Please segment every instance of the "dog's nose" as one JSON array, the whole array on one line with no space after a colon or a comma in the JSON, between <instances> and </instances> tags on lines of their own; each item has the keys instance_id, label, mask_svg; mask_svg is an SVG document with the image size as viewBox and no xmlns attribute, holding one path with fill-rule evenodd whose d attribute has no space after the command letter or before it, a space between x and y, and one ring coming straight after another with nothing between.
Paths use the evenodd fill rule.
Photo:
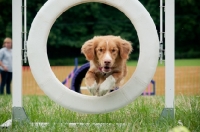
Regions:
<instances>
[{"instance_id":1,"label":"dog's nose","mask_svg":"<svg viewBox=\"0 0 200 132\"><path fill-rule=\"evenodd\" d=\"M109 53L107 52L105 55L105 56L103 60L105 65L109 65L111 63L112 59Z\"/></svg>"},{"instance_id":2,"label":"dog's nose","mask_svg":"<svg viewBox=\"0 0 200 132\"><path fill-rule=\"evenodd\" d=\"M108 65L112 62L108 60L107 60L103 62L105 63L104 64Z\"/></svg>"}]
</instances>

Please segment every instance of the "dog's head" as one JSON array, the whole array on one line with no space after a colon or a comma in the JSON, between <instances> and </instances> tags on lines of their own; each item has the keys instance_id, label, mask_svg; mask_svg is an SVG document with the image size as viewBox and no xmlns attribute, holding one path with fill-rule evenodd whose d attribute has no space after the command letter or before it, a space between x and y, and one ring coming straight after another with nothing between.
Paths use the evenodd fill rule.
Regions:
<instances>
[{"instance_id":1,"label":"dog's head","mask_svg":"<svg viewBox=\"0 0 200 132\"><path fill-rule=\"evenodd\" d=\"M81 50L84 55L85 55L87 60L92 61L93 61L93 63L97 65L100 70L105 73L111 72L113 67L116 67L116 63L122 60L127 60L129 57L130 52L131 54L132 48L131 43L117 36L98 36L84 43Z\"/></svg>"}]
</instances>

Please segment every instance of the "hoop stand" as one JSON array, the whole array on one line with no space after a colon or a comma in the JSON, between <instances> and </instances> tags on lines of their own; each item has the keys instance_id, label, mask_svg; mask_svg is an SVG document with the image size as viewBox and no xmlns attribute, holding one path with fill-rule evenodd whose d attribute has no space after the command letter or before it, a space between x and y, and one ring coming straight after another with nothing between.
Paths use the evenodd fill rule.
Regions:
<instances>
[{"instance_id":1,"label":"hoop stand","mask_svg":"<svg viewBox=\"0 0 200 132\"><path fill-rule=\"evenodd\" d=\"M13 104L12 113L12 119L8 120L3 124L0 127L3 128L7 128L11 126L13 121L15 120L20 122L25 121L29 121L28 117L23 107L22 100L22 70L21 66L22 66L21 46L22 42L21 37L22 31L22 15L21 13L22 1L14 0L12 0L12 9L13 9L12 13L13 25L12 24L13 30L13 41L16 44L12 46L15 51L13 53L13 64L15 64L15 67L13 67L13 72L17 72L19 74L13 74L13 95L12 100ZM166 18L165 29L166 29L165 36L166 36L165 40L167 45L166 46L166 77L165 98L166 96L165 103L165 107L162 112L160 118L164 118L169 117L173 119L175 118L174 99L174 52L170 52L175 50L174 49L174 0L166 0L165 3L166 10L165 20Z\"/></svg>"},{"instance_id":2,"label":"hoop stand","mask_svg":"<svg viewBox=\"0 0 200 132\"><path fill-rule=\"evenodd\" d=\"M174 68L175 64L174 61L175 57L174 52L175 54L174 45L174 7L175 9L174 0L165 0L165 46L166 44L165 49L165 81L166 79L165 86L165 107L162 112L160 118L161 119L165 118L170 119L175 119L175 113L174 102L174 98L175 94L174 93L175 81L174 74L175 76ZM163 10L162 0L160 0L160 4L161 18L162 16L162 8ZM161 25L160 36L160 44L162 41L162 27ZM162 57L161 55L160 57Z\"/></svg>"},{"instance_id":3,"label":"hoop stand","mask_svg":"<svg viewBox=\"0 0 200 132\"><path fill-rule=\"evenodd\" d=\"M25 111L23 107L22 94L22 58L21 54L22 48L21 44L22 44L22 22L22 0L18 1L14 0L12 0L12 9L13 7L12 14L12 20L13 20L12 24L13 30L12 28L13 34L12 33L13 42L15 43L13 46L13 68L13 72L18 74L13 74L13 89L12 100L13 104L12 109L12 120L15 121L27 121L28 119L28 118ZM26 6L26 0L24 0L24 6ZM25 14L23 15L26 15L26 12L24 12ZM26 20L27 19L23 20L26 21ZM25 21L24 25L26 23ZM26 39L25 37L24 39ZM25 8L24 9L25 11Z\"/></svg>"}]
</instances>

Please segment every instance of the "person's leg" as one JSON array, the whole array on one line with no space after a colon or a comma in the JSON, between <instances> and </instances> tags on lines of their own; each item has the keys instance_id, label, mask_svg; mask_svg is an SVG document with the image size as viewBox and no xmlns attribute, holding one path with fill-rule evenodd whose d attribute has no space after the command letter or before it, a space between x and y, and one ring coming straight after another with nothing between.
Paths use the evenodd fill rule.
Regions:
<instances>
[{"instance_id":1,"label":"person's leg","mask_svg":"<svg viewBox=\"0 0 200 132\"><path fill-rule=\"evenodd\" d=\"M7 76L6 85L6 92L7 94L11 94L11 86L12 76L12 72L7 72Z\"/></svg>"},{"instance_id":2,"label":"person's leg","mask_svg":"<svg viewBox=\"0 0 200 132\"><path fill-rule=\"evenodd\" d=\"M6 73L8 72L2 71L1 72L1 81L0 90L0 94L3 94L4 92L4 87L6 83L7 78L7 74Z\"/></svg>"},{"instance_id":3,"label":"person's leg","mask_svg":"<svg viewBox=\"0 0 200 132\"><path fill-rule=\"evenodd\" d=\"M2 70L0 68L0 82L1 82L1 72ZM1 84L1 83L0 83L0 84Z\"/></svg>"}]
</instances>

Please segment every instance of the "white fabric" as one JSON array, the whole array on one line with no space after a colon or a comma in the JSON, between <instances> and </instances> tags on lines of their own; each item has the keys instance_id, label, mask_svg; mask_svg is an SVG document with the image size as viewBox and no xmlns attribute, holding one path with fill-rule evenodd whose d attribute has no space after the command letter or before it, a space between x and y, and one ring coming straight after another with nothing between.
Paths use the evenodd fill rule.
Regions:
<instances>
[{"instance_id":1,"label":"white fabric","mask_svg":"<svg viewBox=\"0 0 200 132\"><path fill-rule=\"evenodd\" d=\"M77 112L84 113L104 113L116 110L128 104L137 98L145 89L150 82L155 72L157 66L159 51L159 42L157 32L153 21L149 14L143 6L138 0L48 0L41 9L40 9L32 23L28 39L28 58L32 73L36 81L40 87L45 93L48 96L57 103L66 108ZM47 39L51 28L57 18L65 11L71 7L85 2L99 2L107 4L115 7L122 11L131 21L135 27L139 38L140 46L140 54L137 67L130 80L121 88L111 93L101 97L82 95L68 89L59 81L51 70L47 55Z\"/></svg>"}]
</instances>

